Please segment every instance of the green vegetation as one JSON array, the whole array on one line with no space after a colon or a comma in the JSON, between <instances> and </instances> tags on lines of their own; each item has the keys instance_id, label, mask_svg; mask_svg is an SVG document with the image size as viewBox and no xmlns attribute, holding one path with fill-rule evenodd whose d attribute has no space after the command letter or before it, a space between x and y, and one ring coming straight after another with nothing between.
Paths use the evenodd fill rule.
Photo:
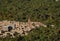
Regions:
<instances>
[{"instance_id":1,"label":"green vegetation","mask_svg":"<svg viewBox=\"0 0 60 41\"><path fill-rule=\"evenodd\" d=\"M32 22L33 21L47 21L51 18L52 21L54 21L58 19L59 21L60 13L60 1L57 1L57 2L54 0L0 0L0 20L10 20L23 21L27 21L27 20L30 16Z\"/></svg>"},{"instance_id":2,"label":"green vegetation","mask_svg":"<svg viewBox=\"0 0 60 41\"><path fill-rule=\"evenodd\" d=\"M60 0L56 2L55 0L0 0L0 20L9 20L22 21L27 21L29 17L31 20L32 21L39 21L44 23L47 24L48 27L46 28L42 27L34 29L32 31L31 30L27 36L20 36L15 38L11 38L7 37L2 39L1 37L0 40L1 41L60 41ZM55 27L51 27L50 25L52 24L56 26Z\"/></svg>"},{"instance_id":3,"label":"green vegetation","mask_svg":"<svg viewBox=\"0 0 60 41\"><path fill-rule=\"evenodd\" d=\"M31 30L27 36L21 36L17 37L17 36L14 38L10 38L10 36L9 36L5 38L0 38L0 41L60 41L60 29L56 27L53 27L49 26L51 27L48 27L44 28L46 27L41 27L34 29Z\"/></svg>"}]
</instances>

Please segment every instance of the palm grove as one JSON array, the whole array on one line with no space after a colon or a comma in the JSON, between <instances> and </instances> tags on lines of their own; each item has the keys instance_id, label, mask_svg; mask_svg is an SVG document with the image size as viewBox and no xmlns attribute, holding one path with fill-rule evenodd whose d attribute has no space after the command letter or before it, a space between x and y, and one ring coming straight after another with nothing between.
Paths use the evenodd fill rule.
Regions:
<instances>
[{"instance_id":1,"label":"palm grove","mask_svg":"<svg viewBox=\"0 0 60 41\"><path fill-rule=\"evenodd\" d=\"M21 36L15 39L16 38L12 38L12 39L8 37L8 39L6 38L2 39L1 37L0 40L3 41L59 41L60 39L59 35L60 37L60 0L56 1L57 0L0 0L0 18L1 22L3 20L13 20L23 22L21 21L26 22L28 19L29 17L31 20L32 21L39 21L45 23L47 26L47 28L42 27L34 29L32 31L31 30L27 36ZM55 26L56 27L52 27L49 25L54 24Z\"/></svg>"}]
</instances>

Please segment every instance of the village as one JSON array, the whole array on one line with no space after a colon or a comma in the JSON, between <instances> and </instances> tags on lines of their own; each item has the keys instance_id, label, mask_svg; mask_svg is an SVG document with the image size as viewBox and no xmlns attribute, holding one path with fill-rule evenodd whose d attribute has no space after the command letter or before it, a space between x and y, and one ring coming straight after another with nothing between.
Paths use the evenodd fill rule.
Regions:
<instances>
[{"instance_id":1,"label":"village","mask_svg":"<svg viewBox=\"0 0 60 41\"><path fill-rule=\"evenodd\" d=\"M12 35L16 32L20 34L21 35L27 35L29 33L27 32L35 28L40 26L47 27L46 25L40 22L31 22L29 18L28 21L29 22L23 22L15 21L11 21L3 20L5 21L0 21L0 37L6 37L8 33L9 34L12 34L10 35L14 37L14 35Z\"/></svg>"}]
</instances>

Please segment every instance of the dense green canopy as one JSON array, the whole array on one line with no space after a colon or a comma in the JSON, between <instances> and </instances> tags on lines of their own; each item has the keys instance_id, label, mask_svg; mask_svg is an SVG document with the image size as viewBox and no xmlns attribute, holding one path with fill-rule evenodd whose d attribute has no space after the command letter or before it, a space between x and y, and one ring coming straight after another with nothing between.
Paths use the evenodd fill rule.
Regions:
<instances>
[{"instance_id":1,"label":"dense green canopy","mask_svg":"<svg viewBox=\"0 0 60 41\"><path fill-rule=\"evenodd\" d=\"M0 40L1 41L60 41L60 0L56 1L57 0L0 0L0 20L9 20L22 21L27 21L29 17L31 20L32 21L39 21L44 23L47 24L47 28L42 27L34 29L32 31L31 30L27 36L20 36L15 38L11 38L7 37L2 39L1 37ZM55 27L51 27L51 24L55 25Z\"/></svg>"},{"instance_id":2,"label":"dense green canopy","mask_svg":"<svg viewBox=\"0 0 60 41\"><path fill-rule=\"evenodd\" d=\"M30 17L32 21L45 21L51 19L49 18L58 19L59 16L60 18L60 13L59 15L60 11L60 1L57 1L57 2L54 0L0 0L0 20L10 20L23 21L28 21L26 20Z\"/></svg>"},{"instance_id":3,"label":"dense green canopy","mask_svg":"<svg viewBox=\"0 0 60 41\"><path fill-rule=\"evenodd\" d=\"M14 38L10 38L10 36L8 36L5 38L0 38L0 41L60 41L60 29L56 27L45 27L47 28L43 27L39 27L39 28L34 29L30 31L28 35L24 36L21 36L17 37L17 36ZM18 35L17 33L16 35Z\"/></svg>"}]
</instances>

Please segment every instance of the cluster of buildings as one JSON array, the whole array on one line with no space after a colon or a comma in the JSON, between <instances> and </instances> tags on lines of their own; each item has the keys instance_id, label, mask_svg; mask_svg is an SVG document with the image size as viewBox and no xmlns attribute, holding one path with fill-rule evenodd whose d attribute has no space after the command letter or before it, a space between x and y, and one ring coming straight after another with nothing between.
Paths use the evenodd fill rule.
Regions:
<instances>
[{"instance_id":1,"label":"cluster of buildings","mask_svg":"<svg viewBox=\"0 0 60 41\"><path fill-rule=\"evenodd\" d=\"M47 26L39 22L31 22L29 18L28 21L29 22L23 22L15 21L11 21L3 20L5 21L0 21L0 37L6 37L9 33L9 35L14 37L14 34L19 33L21 35L27 35L28 33L28 32L37 27L42 26L46 27Z\"/></svg>"}]
</instances>

